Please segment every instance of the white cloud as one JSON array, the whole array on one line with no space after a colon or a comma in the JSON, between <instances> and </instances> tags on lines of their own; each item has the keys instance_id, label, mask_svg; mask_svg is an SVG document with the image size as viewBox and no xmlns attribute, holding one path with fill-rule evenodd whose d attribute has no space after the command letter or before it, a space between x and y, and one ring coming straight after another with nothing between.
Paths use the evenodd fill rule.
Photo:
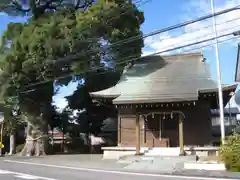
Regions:
<instances>
[{"instance_id":1,"label":"white cloud","mask_svg":"<svg viewBox=\"0 0 240 180\"><path fill-rule=\"evenodd\" d=\"M67 105L68 104L65 98L61 97L55 97L57 98L53 98L53 105L56 105L59 111L62 111Z\"/></svg>"},{"instance_id":2,"label":"white cloud","mask_svg":"<svg viewBox=\"0 0 240 180\"><path fill-rule=\"evenodd\" d=\"M150 37L145 40L145 45L148 49L152 50L147 52L157 52L167 50L176 47L182 46L200 41L209 39L214 37L216 35L213 33L212 20L211 18L206 20L191 24L177 30L173 31L166 32L155 36ZM216 20L218 36L231 33L240 30L240 10L236 10L216 17ZM191 19L195 19L204 15L211 13L211 7L210 0L206 1L207 0L192 0L192 3L188 4L188 8L184 11L187 13L182 15L184 21ZM227 0L220 3L215 4L215 10L216 12L236 6L240 4L240 0ZM213 44L213 40L208 42L181 49L181 51L189 51L193 49L199 51L199 47L206 46ZM220 38L219 41L226 41L234 36L231 35L227 37ZM176 32L181 32L181 34L176 36ZM231 40L236 42L236 38L233 40ZM216 0L215 0L215 2L220 2Z\"/></svg>"},{"instance_id":3,"label":"white cloud","mask_svg":"<svg viewBox=\"0 0 240 180\"><path fill-rule=\"evenodd\" d=\"M59 111L62 111L68 104L67 99L66 101L65 96L68 96L72 94L77 88L78 83L74 82L70 82L67 86L62 86L59 91L54 97L53 95L53 105L56 105Z\"/></svg>"}]
</instances>

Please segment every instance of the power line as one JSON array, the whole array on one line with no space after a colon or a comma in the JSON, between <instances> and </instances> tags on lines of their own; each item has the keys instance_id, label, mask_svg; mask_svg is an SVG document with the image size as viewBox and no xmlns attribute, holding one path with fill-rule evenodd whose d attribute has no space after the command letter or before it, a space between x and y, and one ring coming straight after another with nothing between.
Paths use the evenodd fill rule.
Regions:
<instances>
[{"instance_id":1,"label":"power line","mask_svg":"<svg viewBox=\"0 0 240 180\"><path fill-rule=\"evenodd\" d=\"M205 34L199 37L194 38L196 39L189 40L192 44L192 41L198 40L210 35L212 35L212 32ZM129 58L132 58L130 59L137 57L135 56L139 56L135 54L135 55L130 56L126 58L119 60L124 63L125 61L125 63L128 62ZM232 21L240 19L240 18L237 18L233 19L226 21L222 23L217 24L219 25L224 24ZM162 39L159 42L169 39L170 39L174 38L173 37ZM230 29L225 29L220 32L221 33L222 33L226 31L229 31ZM166 47L173 48L171 47L175 45L175 44L171 44L168 46L165 47L168 48ZM240 27L239 25L237 26L235 26L231 28L232 29L234 30L235 29L238 27ZM231 35L237 32L238 31L234 31L230 33L229 34ZM175 36L175 37L179 37L185 34L189 34L187 33L183 33L183 34L179 36ZM199 29L194 32L196 32L200 31L203 29ZM205 27L204 28L204 29L209 27L207 26ZM84 62L83 63L84 65ZM118 63L117 64L118 66Z\"/></svg>"},{"instance_id":2,"label":"power line","mask_svg":"<svg viewBox=\"0 0 240 180\"><path fill-rule=\"evenodd\" d=\"M194 48L187 50L182 51L182 53L192 52L190 51L192 51L201 49L207 47L214 45L214 43L210 43L210 44L205 45L195 48ZM220 45L221 44L231 40L239 39L240 37L233 37L220 41L218 41ZM27 93L35 91L35 89L31 89L31 90L22 91L19 93L27 94ZM70 76L71 75L73 74L68 74L70 75L60 77L58 78L53 79L55 80L59 80ZM52 81L53 80L49 80L47 81L42 81L36 85L44 84ZM103 74L109 73L110 71L106 72L103 72L97 73L98 75ZM120 71L123 69L116 69L115 71L111 71L114 72ZM139 59L150 56L152 55L147 55L149 56L146 56L138 58ZM90 70L89 72L91 72Z\"/></svg>"},{"instance_id":3,"label":"power line","mask_svg":"<svg viewBox=\"0 0 240 180\"><path fill-rule=\"evenodd\" d=\"M219 15L235 10L239 9L240 6L237 6L232 8L224 10L214 14L214 15L207 15L202 17L195 20L188 21L184 23L179 23L181 24L176 25L166 28L157 31L157 32L155 31L151 33L150 34L155 35L154 33L160 33L177 28L185 26L189 24L193 23L209 18L213 16ZM204 41L197 42L182 46L174 48L160 52L155 53L149 55L155 55L161 53L175 50L190 46L205 42L210 40L202 40ZM121 63L124 63L132 61L139 59L140 58L132 58L132 59ZM61 61L61 59L63 59L64 61L68 60L70 60L66 58L68 57L64 57L64 58L59 58L60 60L57 61ZM148 36L150 35L148 34L143 37L150 37ZM33 85L33 84L31 85L25 87L28 87ZM75 56L78 54L74 54L76 55L72 55ZM40 83L36 83L34 84L39 84ZM70 57L74 58L72 56ZM230 35L229 33L228 35Z\"/></svg>"},{"instance_id":4,"label":"power line","mask_svg":"<svg viewBox=\"0 0 240 180\"><path fill-rule=\"evenodd\" d=\"M112 17L108 17L110 18L106 21L106 25L107 24L123 15L128 14L126 13L131 12L132 9L129 9L125 11L116 16ZM152 0L139 0L133 3L138 7L138 8L148 3L152 2ZM64 62L66 57L61 57L63 58L59 58L56 60L52 60L53 64L57 62L62 61ZM73 59L78 56L82 54L83 53L77 53L74 55L68 55L72 57L69 59ZM94 39L96 38L87 38L87 40L83 40L83 42L90 42ZM89 28L88 26L87 28L83 28L81 31L81 33L82 33L89 30L88 28ZM91 53L91 51L94 52L92 51L94 50L91 50L87 51L87 53ZM125 7L123 6L125 5L121 6L119 7L121 8ZM44 67L44 64L43 65Z\"/></svg>"},{"instance_id":5,"label":"power line","mask_svg":"<svg viewBox=\"0 0 240 180\"><path fill-rule=\"evenodd\" d=\"M167 52L176 50L184 48L191 46L196 45L210 41L214 40L215 38L215 37L189 44L184 45L172 48L165 50L160 51L144 56L136 58L133 58L127 61L128 62L136 61L137 60L148 57L158 55L162 53L166 53ZM58 80L63 79L72 75L72 76L75 74L71 73L70 74L55 78L50 80L42 81L41 81L37 83L33 83L27 86L24 87L26 88L31 87L47 83L51 82L55 80ZM213 45L215 43L211 43L203 46L191 49L183 52L187 52L199 49ZM232 35L232 33L229 33L225 34L218 36L218 39L224 37L231 35ZM225 40L219 41L220 43L234 39L239 39L235 37L231 37L231 38ZM26 93L31 92L36 90L34 89L30 89L32 90L22 91L19 93ZM90 70L83 73L94 72L94 70ZM126 61L118 63L118 64L122 64L127 62ZM105 69L105 67L103 68L98 68L101 69ZM105 73L107 72L103 72L103 74ZM81 74L83 74L82 72ZM100 72L99 74L101 74Z\"/></svg>"},{"instance_id":6,"label":"power line","mask_svg":"<svg viewBox=\"0 0 240 180\"><path fill-rule=\"evenodd\" d=\"M122 45L126 43L132 42L141 38L145 38L159 34L175 29L183 27L193 23L197 22L216 16L228 13L229 12L240 9L240 5L238 5L238 6L220 11L214 14L211 14L203 16L199 18L175 25L165 28L151 32L142 36L135 36L122 40L116 42L112 44L105 48L105 50L107 50L116 46ZM61 62L65 62L76 58L84 53L80 52L73 55L70 55L53 60L52 61L53 64ZM97 50L95 49L91 49L87 51L84 54L89 53L95 52Z\"/></svg>"},{"instance_id":7,"label":"power line","mask_svg":"<svg viewBox=\"0 0 240 180\"><path fill-rule=\"evenodd\" d=\"M80 53L78 53L74 55L69 55L71 56L69 60L68 57L62 58L59 59L61 60L55 60L55 62L58 62L63 60L63 62L66 61L70 60L74 57L72 56L77 56L79 54L83 54L82 52ZM240 20L240 18L233 18L235 19L231 19L217 24L217 25L221 25L231 22L238 20ZM183 33L179 36L173 36L159 40L162 41L163 41L177 37L191 33L191 32L185 32ZM201 29L197 29L192 32L197 32L198 32L204 29L206 29L212 26L213 25L209 25L207 26L206 26ZM212 32L211 32L207 34L204 34L204 35L200 37L196 37L196 41L198 39L212 34ZM40 65L39 64L37 68L42 67L40 66L44 66L44 64ZM92 52L95 50L90 50L85 53L87 53L92 51ZM133 56L129 57L131 58L136 57L134 54ZM80 64L83 64L87 62L85 62L80 62ZM237 26L233 27L236 28L236 27Z\"/></svg>"},{"instance_id":8,"label":"power line","mask_svg":"<svg viewBox=\"0 0 240 180\"><path fill-rule=\"evenodd\" d=\"M178 38L178 37L191 33L195 32L194 33L201 31L205 29L207 29L213 26L210 24L210 25L205 26L201 28L192 30L190 31L185 32L180 35L176 35L169 37L161 39L161 41L170 39L174 38ZM230 19L229 20L221 22L222 23L217 23L216 26L218 26L228 23L238 20L240 20L240 17L236 18ZM212 31L210 34L206 34L208 35L213 34Z\"/></svg>"},{"instance_id":9,"label":"power line","mask_svg":"<svg viewBox=\"0 0 240 180\"><path fill-rule=\"evenodd\" d=\"M129 9L121 13L116 16L110 17L109 18L106 22L106 24L107 24L113 20L118 18L123 15L128 14L126 13L131 12L131 9ZM134 6L135 4L138 8L146 4L151 2L153 0L139 0L135 2L133 2ZM89 30L88 28L89 28L88 26L87 28L83 28L81 33L82 33ZM87 41L86 42L93 40L95 38L86 38L88 39L83 42ZM122 6L118 6L121 8L125 7L124 6L124 5Z\"/></svg>"},{"instance_id":10,"label":"power line","mask_svg":"<svg viewBox=\"0 0 240 180\"><path fill-rule=\"evenodd\" d=\"M240 5L237 5L237 6L227 9L223 10L213 14L212 13L201 17L196 19L187 21L182 23L177 24L169 27L154 31L144 35L143 37L141 36L137 36L129 38L128 39L119 41L111 45L113 46L115 45L122 44L120 45L134 41L140 38L145 38L159 34L165 32L175 29L183 27L200 21L205 20L212 17L228 13L229 12L240 9Z\"/></svg>"},{"instance_id":11,"label":"power line","mask_svg":"<svg viewBox=\"0 0 240 180\"><path fill-rule=\"evenodd\" d=\"M109 18L106 22L106 24L107 24L113 20L118 18L123 15L128 14L126 13L131 12L132 9L129 9L125 11L116 16L110 17ZM151 2L153 0L139 0L135 2L133 2L134 6L135 4L138 8L146 4ZM89 30L89 27L85 28L83 28L81 32L82 33ZM125 7L123 6L125 5L121 6L119 7L121 8Z\"/></svg>"},{"instance_id":12,"label":"power line","mask_svg":"<svg viewBox=\"0 0 240 180\"><path fill-rule=\"evenodd\" d=\"M233 35L238 32L238 30L236 31L235 29L239 27L240 29L240 25L236 25L238 26L235 26L229 29L230 28L225 28L220 31L219 33L222 34L224 32L229 32L230 29L231 31L231 29L235 31L233 31L229 34L232 35ZM213 35L213 33L211 32L209 33L203 34L202 36L198 36L194 38L196 39L189 39L188 43L189 42L190 42L201 39L207 36ZM184 33L179 36L172 36L168 38L162 39L161 38L160 42L167 40L175 38L173 37L177 38L182 37L180 36L185 35L189 33ZM237 18L233 19L226 21L222 23L217 24L220 25L230 22L234 20L238 20L239 19L240 21L240 18ZM176 44L171 44L167 46L166 45L166 49L168 46L169 48L175 45ZM203 30L203 29L199 29L194 32L197 32ZM205 27L204 28L204 29L207 28L209 27L207 26Z\"/></svg>"},{"instance_id":13,"label":"power line","mask_svg":"<svg viewBox=\"0 0 240 180\"><path fill-rule=\"evenodd\" d=\"M163 51L155 52L157 53L149 54L148 56L156 55L162 53L170 51L172 51L183 48L190 46L196 45L209 41L213 40L213 38L209 38L211 39L206 39L196 42L192 43L172 48L172 45L170 45L170 48ZM35 86L49 82L50 82L57 79L62 79L68 77L72 75L73 77L73 73L69 73L69 74L63 76L48 80L44 81L36 82L38 83L32 83L29 85L23 87L26 88L30 87ZM115 63L118 65L128 63L134 61L135 61L142 58L143 57L137 58L135 57L137 56L133 56L122 59L119 63ZM230 35L234 34L233 33L232 31L231 33L225 34L222 35L217 38L219 38ZM96 68L95 70L85 71L87 72L96 71ZM100 69L104 69L106 67L98 68L100 71ZM231 29L234 29L240 26L236 26ZM212 34L213 33L209 33L208 35ZM231 21L230 19L228 22ZM206 35L205 33L204 38ZM228 28L227 30L229 30ZM30 91L32 91L31 89Z\"/></svg>"}]
</instances>

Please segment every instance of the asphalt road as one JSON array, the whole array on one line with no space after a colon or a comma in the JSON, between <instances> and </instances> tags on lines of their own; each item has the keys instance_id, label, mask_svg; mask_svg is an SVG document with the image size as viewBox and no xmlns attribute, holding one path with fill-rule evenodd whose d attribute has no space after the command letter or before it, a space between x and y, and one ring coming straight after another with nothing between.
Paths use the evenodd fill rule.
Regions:
<instances>
[{"instance_id":1,"label":"asphalt road","mask_svg":"<svg viewBox=\"0 0 240 180\"><path fill-rule=\"evenodd\" d=\"M136 173L116 171L106 170L101 170L82 168L73 168L64 166L60 167L56 166L40 165L36 165L23 163L7 162L3 160L5 159L0 159L0 180L20 180L24 179L43 180L105 180L109 179L116 180L147 180L145 179L152 180L188 180L186 179L193 180L218 180L215 178L194 177L172 176L168 175L152 174Z\"/></svg>"}]
</instances>

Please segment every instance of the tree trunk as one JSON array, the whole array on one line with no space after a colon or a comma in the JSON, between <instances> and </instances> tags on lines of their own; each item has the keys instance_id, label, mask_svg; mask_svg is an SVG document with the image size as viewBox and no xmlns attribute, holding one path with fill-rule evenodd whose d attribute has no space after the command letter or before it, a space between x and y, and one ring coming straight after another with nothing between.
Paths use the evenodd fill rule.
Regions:
<instances>
[{"instance_id":1,"label":"tree trunk","mask_svg":"<svg viewBox=\"0 0 240 180\"><path fill-rule=\"evenodd\" d=\"M10 136L10 146L9 155L12 155L16 153L16 144L15 133L11 133Z\"/></svg>"},{"instance_id":2,"label":"tree trunk","mask_svg":"<svg viewBox=\"0 0 240 180\"><path fill-rule=\"evenodd\" d=\"M46 128L41 129L34 126L29 122L28 121L27 133L25 145L20 155L25 156L38 156L45 155L47 154L48 146L48 133L46 130Z\"/></svg>"},{"instance_id":3,"label":"tree trunk","mask_svg":"<svg viewBox=\"0 0 240 180\"><path fill-rule=\"evenodd\" d=\"M50 82L47 84L45 84L41 86L38 86L32 94L24 95L21 96L20 100L22 99L23 104L22 102L20 105L21 111L24 112L27 119L28 124L27 129L27 133L25 145L21 153L19 153L23 156L37 156L46 155L49 149L48 124L52 117L51 115L52 111L51 107L53 91L53 84L54 83Z\"/></svg>"}]
</instances>

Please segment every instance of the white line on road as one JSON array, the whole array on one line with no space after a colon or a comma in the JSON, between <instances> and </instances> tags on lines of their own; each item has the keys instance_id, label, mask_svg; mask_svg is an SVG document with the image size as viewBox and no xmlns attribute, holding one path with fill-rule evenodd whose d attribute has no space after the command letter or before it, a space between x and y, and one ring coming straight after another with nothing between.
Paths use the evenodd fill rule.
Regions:
<instances>
[{"instance_id":1,"label":"white line on road","mask_svg":"<svg viewBox=\"0 0 240 180\"><path fill-rule=\"evenodd\" d=\"M35 179L50 180L58 180L56 179L50 178L39 176L32 175L23 173L16 172L12 171L4 170L0 170L0 174L12 174L16 177L24 179Z\"/></svg>"},{"instance_id":2,"label":"white line on road","mask_svg":"<svg viewBox=\"0 0 240 180\"><path fill-rule=\"evenodd\" d=\"M188 176L168 175L156 174L150 173L146 173L128 172L120 171L106 170L100 169L84 168L67 166L48 164L37 163L31 162L27 162L11 160L4 160L5 162L22 164L40 166L47 167L58 168L74 170L85 171L103 173L107 173L123 175L142 176L151 177L155 177L174 178L190 179L195 180L238 180L240 179L235 179L229 178L231 179L224 178L220 178L202 177Z\"/></svg>"},{"instance_id":3,"label":"white line on road","mask_svg":"<svg viewBox=\"0 0 240 180\"><path fill-rule=\"evenodd\" d=\"M39 178L34 176L26 175L16 175L14 176L22 179L24 179L37 180L39 180Z\"/></svg>"},{"instance_id":4,"label":"white line on road","mask_svg":"<svg viewBox=\"0 0 240 180\"><path fill-rule=\"evenodd\" d=\"M3 170L0 170L0 174L11 174L11 172Z\"/></svg>"}]
</instances>

